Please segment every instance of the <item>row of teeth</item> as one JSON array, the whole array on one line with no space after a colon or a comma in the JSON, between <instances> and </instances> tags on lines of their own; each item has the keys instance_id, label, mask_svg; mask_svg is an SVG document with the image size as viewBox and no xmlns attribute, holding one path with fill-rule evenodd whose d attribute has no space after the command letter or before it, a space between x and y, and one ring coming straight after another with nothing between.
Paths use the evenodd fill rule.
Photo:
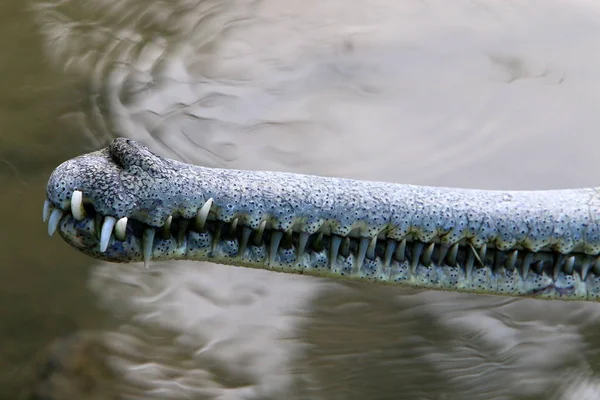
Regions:
<instances>
[{"instance_id":1,"label":"row of teeth","mask_svg":"<svg viewBox=\"0 0 600 400\"><path fill-rule=\"evenodd\" d=\"M109 241L114 231L115 238L121 241L125 241L128 218L124 217L117 220L115 217L109 216L104 217L100 233L100 251L105 252L108 247ZM65 212L59 208L55 208L50 201L46 198L43 208L43 222L48 222L48 233L51 237L55 232L59 223ZM70 205L71 213L74 219L81 221L87 216L83 202L83 192L75 190L72 195ZM146 267L150 261L155 232L155 229L150 227L145 230L144 235L144 258ZM195 220L197 228L201 231L206 223L213 201L211 197L201 208L196 215ZM172 216L169 216L162 228L164 232L169 232L171 228ZM185 231L185 226L180 225L180 230ZM266 220L261 226L263 231L266 224ZM237 218L233 223L237 226Z\"/></svg>"},{"instance_id":2,"label":"row of teeth","mask_svg":"<svg viewBox=\"0 0 600 400\"><path fill-rule=\"evenodd\" d=\"M468 276L476 264L483 267L488 245L476 249L470 244L454 244L450 246L427 242L387 239L381 255L384 266L390 266L392 259L399 262L410 261L411 271L415 271L419 262L427 268L433 262L434 250L439 265L458 265L460 257ZM561 255L553 257L552 275L555 281L561 269L570 276L576 268L580 271L581 277L585 280L591 268L596 275L600 275L600 257L577 255ZM526 252L519 257L519 250L504 252L494 249L494 264L500 259L500 253L506 255L501 267L512 270L518 266L525 279L531 268L538 274L542 275L544 262L549 260L540 259L541 253ZM96 225L101 227L99 232L100 242L99 248L101 252L106 251L112 234L120 241L125 241L128 218L124 217L118 220L111 216L107 216ZM359 270L365 259L375 260L378 237L369 238L352 238L353 241L358 240L356 259L356 266ZM348 255L351 244L351 238L331 235L328 239L329 261L332 267L339 254ZM43 220L48 223L48 234L52 236L65 212L53 206L50 201L46 199L43 210ZM252 240L254 244L261 244L267 221L263 221L255 231L243 225L238 255L243 254L253 232L255 234ZM73 218L81 222L86 216L86 211L83 204L83 195L81 191L74 191L71 198L70 209ZM148 226L143 233L143 255L146 266L150 262L156 229ZM204 230L213 202L212 197L200 208L195 217L195 227L200 233ZM285 233L271 230L268 248L269 259L274 260ZM305 232L299 232L297 239L297 260L304 254L311 235ZM178 226L177 241L181 243L188 227L188 220L180 220ZM169 238L173 216L169 216L162 228L162 235ZM316 232L314 242L314 247L321 247L323 240L323 232ZM234 219L229 225L232 232L236 231L239 219ZM459 258L459 250L462 245L462 251ZM554 255L548 253L546 259Z\"/></svg>"}]
</instances>

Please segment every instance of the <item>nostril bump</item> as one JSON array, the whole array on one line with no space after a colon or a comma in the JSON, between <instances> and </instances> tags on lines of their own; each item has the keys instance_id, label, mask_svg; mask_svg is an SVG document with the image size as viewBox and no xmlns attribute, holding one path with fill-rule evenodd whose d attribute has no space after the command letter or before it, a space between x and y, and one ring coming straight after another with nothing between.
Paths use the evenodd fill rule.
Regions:
<instances>
[{"instance_id":1,"label":"nostril bump","mask_svg":"<svg viewBox=\"0 0 600 400\"><path fill-rule=\"evenodd\" d=\"M109 146L109 154L113 161L120 167L124 169L127 169L132 166L136 166L146 171L152 171L163 162L163 159L153 153L145 146L133 140L124 138L115 138Z\"/></svg>"}]
</instances>

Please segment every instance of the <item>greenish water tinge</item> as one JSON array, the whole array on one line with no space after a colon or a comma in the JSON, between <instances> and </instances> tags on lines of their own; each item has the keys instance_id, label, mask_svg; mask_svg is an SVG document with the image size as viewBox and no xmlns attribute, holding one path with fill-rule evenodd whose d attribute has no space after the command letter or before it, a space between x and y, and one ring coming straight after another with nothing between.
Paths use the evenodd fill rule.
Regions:
<instances>
[{"instance_id":1,"label":"greenish water tinge","mask_svg":"<svg viewBox=\"0 0 600 400\"><path fill-rule=\"evenodd\" d=\"M0 145L0 183L2 190L0 201L0 218L3 222L0 232L0 399L26 398L33 390L39 378L40 366L48 360L49 344L78 330L105 327L105 317L96 305L86 285L90 261L69 249L62 241L49 238L40 217L47 178L54 167L64 159L90 149L90 143L77 132L68 130L68 111L76 111L77 97L75 88L60 71L50 67L41 50L42 40L24 1L8 1L0 3Z\"/></svg>"}]
</instances>

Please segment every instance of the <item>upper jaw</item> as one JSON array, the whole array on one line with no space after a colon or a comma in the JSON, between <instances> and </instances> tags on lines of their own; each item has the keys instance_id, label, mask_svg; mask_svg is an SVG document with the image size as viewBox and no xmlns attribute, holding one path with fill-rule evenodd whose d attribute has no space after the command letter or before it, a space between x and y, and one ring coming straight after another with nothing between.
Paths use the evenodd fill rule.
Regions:
<instances>
[{"instance_id":1,"label":"upper jaw","mask_svg":"<svg viewBox=\"0 0 600 400\"><path fill-rule=\"evenodd\" d=\"M183 164L154 155L145 147L133 141L120 138L113 141L108 148L74 158L61 164L52 173L47 186L47 198L44 204L43 220L48 223L48 232L51 236L57 229L66 241L87 254L112 261L134 261L143 251L145 260L149 261L153 239L142 233L155 232L156 227L168 231L172 219L180 217L188 219L195 218L196 223L204 224L212 205L212 199L206 199L197 207L189 200L199 198L198 189L201 181L195 171ZM143 243L137 243L143 237Z\"/></svg>"},{"instance_id":2,"label":"upper jaw","mask_svg":"<svg viewBox=\"0 0 600 400\"><path fill-rule=\"evenodd\" d=\"M161 190L157 182L164 182L166 178L159 175L165 171L174 171L173 168L160 168L169 161L155 155L142 145L126 139L119 138L114 140L108 148L74 158L63 163L54 170L49 179L46 190L47 197L53 208L68 212L74 211L72 203L74 196L82 195L81 201L83 205L93 207L94 211L104 216L109 216L119 219L125 217L132 218L151 226L161 226L172 211L161 199Z\"/></svg>"}]
</instances>

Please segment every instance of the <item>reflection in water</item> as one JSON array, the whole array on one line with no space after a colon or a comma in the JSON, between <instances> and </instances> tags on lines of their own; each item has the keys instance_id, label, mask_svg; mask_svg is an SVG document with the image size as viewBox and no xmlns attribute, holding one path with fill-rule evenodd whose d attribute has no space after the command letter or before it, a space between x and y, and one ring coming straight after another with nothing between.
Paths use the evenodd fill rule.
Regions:
<instances>
[{"instance_id":1,"label":"reflection in water","mask_svg":"<svg viewBox=\"0 0 600 400\"><path fill-rule=\"evenodd\" d=\"M38 4L35 9L47 53L56 65L79 77L87 88L80 129L103 143L114 133L140 140L160 154L210 166L281 170L403 182L487 188L550 188L593 185L600 97L599 83L600 7L581 1L454 1L451 7L442 2L372 0L334 1L170 1L62 1ZM106 307L123 322L118 329L101 333L111 368L118 373L117 390L129 398L199 398L238 399L261 398L364 399L368 398L497 399L589 399L599 396L597 322L600 308L594 304L533 301L440 293L419 293L397 288L347 284L199 263L156 263L149 273L138 266L97 265L91 277L91 288Z\"/></svg>"}]
</instances>

